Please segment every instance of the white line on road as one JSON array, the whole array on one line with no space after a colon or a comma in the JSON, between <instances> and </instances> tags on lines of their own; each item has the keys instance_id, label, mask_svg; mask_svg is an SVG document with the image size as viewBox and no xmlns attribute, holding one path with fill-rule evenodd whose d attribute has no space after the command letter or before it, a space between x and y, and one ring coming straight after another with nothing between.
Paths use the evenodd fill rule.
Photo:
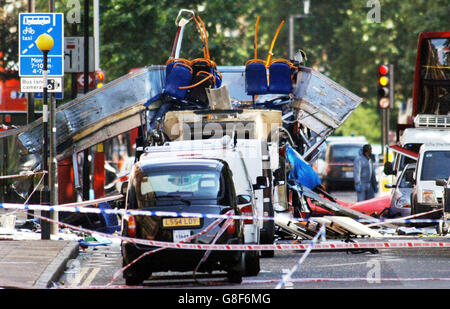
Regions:
<instances>
[{"instance_id":1,"label":"white line on road","mask_svg":"<svg viewBox=\"0 0 450 309\"><path fill-rule=\"evenodd\" d=\"M339 264L335 264L321 265L315 266L318 267L335 267L346 266L363 265L367 265L367 261L365 262L345 263ZM381 262L402 261L404 261L404 259L377 259Z\"/></svg>"}]
</instances>

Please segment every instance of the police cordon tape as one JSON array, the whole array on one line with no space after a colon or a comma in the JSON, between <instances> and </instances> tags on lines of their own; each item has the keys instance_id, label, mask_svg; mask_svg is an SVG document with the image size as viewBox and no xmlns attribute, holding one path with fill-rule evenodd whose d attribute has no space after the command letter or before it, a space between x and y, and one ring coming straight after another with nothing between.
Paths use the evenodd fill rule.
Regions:
<instances>
[{"instance_id":1,"label":"police cordon tape","mask_svg":"<svg viewBox=\"0 0 450 309\"><path fill-rule=\"evenodd\" d=\"M116 280L118 276L122 273L128 268L133 265L138 261L146 256L153 254L167 248L158 248L153 250L145 252L135 259L120 269L114 274L112 279L108 284L109 287ZM220 223L224 219L217 219L203 230L180 241L179 243L183 243L189 241L191 241L205 234L210 231ZM217 234L213 242L214 244L217 239L223 232L228 226L232 222L228 219ZM209 254L210 251L207 251L195 270L194 271L194 277L196 271L198 267ZM229 215L235 212L231 210L225 213Z\"/></svg>"},{"instance_id":2,"label":"police cordon tape","mask_svg":"<svg viewBox=\"0 0 450 309\"><path fill-rule=\"evenodd\" d=\"M288 282L291 282L291 278L294 273L298 270L306 258L312 250L312 249L321 236L324 238L325 236L325 227L323 224L320 229L311 241L311 244L291 270L284 276L282 278L278 284L277 283L276 289L280 289L284 287L285 287Z\"/></svg>"},{"instance_id":3,"label":"police cordon tape","mask_svg":"<svg viewBox=\"0 0 450 309\"><path fill-rule=\"evenodd\" d=\"M248 219L269 221L270 220L275 220L275 217L263 216L235 215L229 216L221 214L208 214L187 212L157 211L133 209L116 209L98 208L86 207L84 206L95 205L103 202L107 202L123 198L123 195L115 195L108 197L87 201L48 206L49 205L33 204L5 203L0 203L0 209L32 210L64 212L102 214L109 215L113 214L123 216L127 215L140 216L188 217L211 218L221 218L226 219L231 217L232 219L241 220ZM387 223L437 223L441 221L438 219L403 219L399 218L393 219L380 219L374 218L373 220L363 219L353 219L356 221L369 223L373 223L368 227ZM296 222L315 221L312 219L296 218L292 218L291 221ZM442 210L438 209L426 213L414 215L418 216Z\"/></svg>"},{"instance_id":4,"label":"police cordon tape","mask_svg":"<svg viewBox=\"0 0 450 309\"><path fill-rule=\"evenodd\" d=\"M90 234L96 234L104 237L118 239L128 242L138 244L156 247L176 249L195 250L212 250L227 251L231 250L244 251L248 250L253 251L271 250L278 251L301 251L306 250L312 245L308 244L235 244L231 245L227 244L210 244L188 243L179 243L133 238L95 231L75 226L34 214L33 215L43 220L71 229ZM391 240L385 241L350 242L334 241L324 241L313 245L311 250L337 250L372 249L383 249L387 248L396 249L421 248L450 248L450 242L436 241L413 240L405 241Z\"/></svg>"},{"instance_id":5,"label":"police cordon tape","mask_svg":"<svg viewBox=\"0 0 450 309\"><path fill-rule=\"evenodd\" d=\"M432 277L426 278L423 277L419 278L375 278L359 277L337 278L294 278L289 281L292 283L303 283L326 282L366 282L371 284L375 283L384 282L425 281L450 281L450 278L436 278ZM144 289L149 289L154 288L149 286L131 286L123 285L117 284L119 285L90 285L87 289L135 289L139 288ZM269 284L278 282L278 279L243 279L241 285ZM59 286L58 289L86 289L86 287L74 286ZM222 284L227 285L230 283L227 281L217 281L217 286ZM175 287L172 283L170 287Z\"/></svg>"},{"instance_id":6,"label":"police cordon tape","mask_svg":"<svg viewBox=\"0 0 450 309\"><path fill-rule=\"evenodd\" d=\"M298 280L291 278L292 274L298 269L312 250L331 250L342 249L346 250L353 249L364 249L401 248L429 248L433 247L444 248L450 248L450 242L398 241L391 242L384 241L361 243L348 243L328 242L314 243L319 241L320 236L325 237L323 227L315 236L310 244L285 244L263 245L230 245L186 244L182 241L189 241L194 239L210 230L218 224L221 220L218 219L200 232L177 243L172 243L166 242L137 239L92 231L86 229L65 224L60 224L72 229L99 234L106 237L118 238L123 240L146 245L154 246L159 248L143 254L133 261L115 273L112 279L106 287L111 287L114 281L122 271L136 262L136 261L149 254L152 254L167 248L178 249L184 249L207 250L204 256L205 259L211 250L237 250L241 251L252 250L274 250L278 251L293 250L305 250L304 254L288 274L278 281L276 288L279 289L284 287L288 283L298 282ZM227 224L230 220L230 215L215 238L213 244L226 228ZM48 221L58 223L54 220L37 215L34 215ZM196 269L201 264L202 260ZM446 280L445 278L439 280Z\"/></svg>"},{"instance_id":7,"label":"police cordon tape","mask_svg":"<svg viewBox=\"0 0 450 309\"><path fill-rule=\"evenodd\" d=\"M47 221L88 233L96 233L105 237L117 238L129 242L157 247L159 248L143 254L120 270L114 275L108 286L111 286L114 281L121 272L141 258L149 254L155 253L167 248L178 249L183 249L206 250L204 256L194 271L194 279L195 277L195 272L200 264L206 259L211 251L216 250L232 250L245 251L249 250L253 251L268 250L280 251L305 250L304 254L288 274L280 280L276 287L278 289L283 288L286 284L294 281L291 277L294 272L298 269L312 250L331 250L342 249L346 250L357 249L361 249L404 248L429 248L433 247L444 248L450 248L450 242L398 241L385 241L356 243L324 242L318 243L320 235L325 237L325 230L323 226L312 240L311 244L296 244L250 245L246 244L238 245L215 245L216 241L227 227L232 220L228 214L227 220L215 237L212 244L193 244L183 243L183 241L188 241L196 238L216 226L221 220L218 219L207 227L202 231L177 243L138 239L93 231L59 222L48 218L33 214L35 216Z\"/></svg>"}]
</instances>

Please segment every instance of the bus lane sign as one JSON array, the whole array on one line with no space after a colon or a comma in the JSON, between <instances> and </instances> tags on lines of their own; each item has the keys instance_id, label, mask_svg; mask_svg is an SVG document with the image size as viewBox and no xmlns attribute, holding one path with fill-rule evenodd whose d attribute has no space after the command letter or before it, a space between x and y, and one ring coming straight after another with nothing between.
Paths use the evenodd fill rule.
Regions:
<instances>
[{"instance_id":1,"label":"bus lane sign","mask_svg":"<svg viewBox=\"0 0 450 309\"><path fill-rule=\"evenodd\" d=\"M45 33L51 36L54 41L54 45L48 54L48 76L64 76L64 17L63 13L21 13L19 16L19 76L43 76L43 54L36 45L36 40L40 35Z\"/></svg>"}]
</instances>

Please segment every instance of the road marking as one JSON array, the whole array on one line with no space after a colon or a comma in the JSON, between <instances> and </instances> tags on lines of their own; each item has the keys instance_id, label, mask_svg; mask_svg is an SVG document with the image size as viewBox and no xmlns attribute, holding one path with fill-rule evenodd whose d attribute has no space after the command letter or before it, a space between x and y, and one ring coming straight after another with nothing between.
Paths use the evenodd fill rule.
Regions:
<instances>
[{"instance_id":1,"label":"road marking","mask_svg":"<svg viewBox=\"0 0 450 309\"><path fill-rule=\"evenodd\" d=\"M367 264L367 260L366 262L344 263L340 264L338 264L318 265L317 267L335 267L346 266L361 265L365 265ZM383 262L404 261L404 259L394 258L385 259L381 258L382 259L377 259L378 261Z\"/></svg>"},{"instance_id":2,"label":"road marking","mask_svg":"<svg viewBox=\"0 0 450 309\"><path fill-rule=\"evenodd\" d=\"M82 287L88 287L95 277L100 270L100 268L93 268L91 272L87 278L85 280L81 286Z\"/></svg>"},{"instance_id":3,"label":"road marking","mask_svg":"<svg viewBox=\"0 0 450 309\"><path fill-rule=\"evenodd\" d=\"M287 280L289 281L285 282L285 286L284 284L285 289L293 289L294 287L294 285L292 281L291 280ZM282 269L282 273L286 275L290 272L290 269ZM284 275L283 276L284 278Z\"/></svg>"},{"instance_id":4,"label":"road marking","mask_svg":"<svg viewBox=\"0 0 450 309\"><path fill-rule=\"evenodd\" d=\"M70 281L70 285L73 286L77 286L88 270L90 268L82 268L80 272L76 275L73 281Z\"/></svg>"}]
</instances>

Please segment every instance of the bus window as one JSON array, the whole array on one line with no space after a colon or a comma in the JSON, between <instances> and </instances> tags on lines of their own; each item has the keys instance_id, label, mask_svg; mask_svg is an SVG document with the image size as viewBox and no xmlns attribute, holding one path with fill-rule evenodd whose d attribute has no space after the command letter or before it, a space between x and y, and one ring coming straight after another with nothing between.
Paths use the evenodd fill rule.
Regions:
<instances>
[{"instance_id":1,"label":"bus window","mask_svg":"<svg viewBox=\"0 0 450 309\"><path fill-rule=\"evenodd\" d=\"M432 38L423 41L421 51L421 69L420 74L422 85L420 100L423 102L422 107L419 113L426 114L436 114L445 115L450 113L450 38Z\"/></svg>"}]
</instances>

